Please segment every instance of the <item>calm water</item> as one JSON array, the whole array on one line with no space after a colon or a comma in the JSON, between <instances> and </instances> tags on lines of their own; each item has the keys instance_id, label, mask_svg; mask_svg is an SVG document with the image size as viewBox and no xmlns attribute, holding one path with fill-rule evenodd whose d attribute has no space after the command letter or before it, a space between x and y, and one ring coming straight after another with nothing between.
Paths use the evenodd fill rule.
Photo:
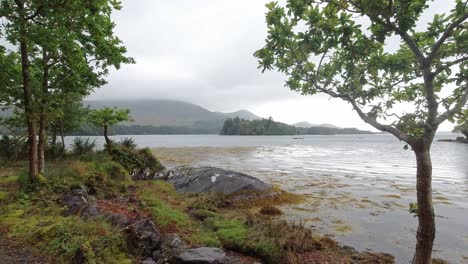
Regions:
<instances>
[{"instance_id":1,"label":"calm water","mask_svg":"<svg viewBox=\"0 0 468 264\"><path fill-rule=\"evenodd\" d=\"M206 135L153 135L149 136L133 136L139 145L155 148L155 153L169 167L183 164L216 166L245 172L292 192L306 195L307 199L303 204L282 207L290 220L303 222L321 234L328 235L345 244L361 250L384 251L394 255L398 263L409 263L414 248L417 220L408 211L408 204L415 201L415 159L413 153L403 149L404 144L389 135L306 136L302 139L295 139L291 136L228 136ZM453 143L435 142L432 149L434 173L433 182L435 208L437 216L437 233L434 256L456 263L468 263L468 145ZM456 135L442 134L437 138L452 138Z\"/></svg>"}]
</instances>

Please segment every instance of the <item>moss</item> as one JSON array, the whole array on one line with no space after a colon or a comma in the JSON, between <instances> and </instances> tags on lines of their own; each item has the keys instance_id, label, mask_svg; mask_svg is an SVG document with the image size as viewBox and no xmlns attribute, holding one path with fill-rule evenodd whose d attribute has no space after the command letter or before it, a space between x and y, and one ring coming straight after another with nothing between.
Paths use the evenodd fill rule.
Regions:
<instances>
[{"instance_id":1,"label":"moss","mask_svg":"<svg viewBox=\"0 0 468 264\"><path fill-rule=\"evenodd\" d=\"M189 241L193 244L197 246L198 246L221 247L222 245L216 233L209 230L199 230L198 232L194 232L189 238Z\"/></svg>"},{"instance_id":2,"label":"moss","mask_svg":"<svg viewBox=\"0 0 468 264\"><path fill-rule=\"evenodd\" d=\"M247 240L248 234L248 229L246 225L239 219L227 219L221 216L216 217L212 217L208 218L204 221L205 226L210 229L214 231L218 236L220 240L225 247L235 249L241 249Z\"/></svg>"},{"instance_id":3,"label":"moss","mask_svg":"<svg viewBox=\"0 0 468 264\"><path fill-rule=\"evenodd\" d=\"M88 263L131 263L132 259L125 251L124 239L115 228L111 226L105 221L100 219L86 220L74 216L66 217L62 216L62 208L55 206L50 206L45 207L26 201L18 201L1 208L5 215L0 220L0 226L9 229L8 236L20 238L25 240L35 247L40 248L46 253L57 256L62 261L70 261L80 249L82 251Z\"/></svg>"},{"instance_id":4,"label":"moss","mask_svg":"<svg viewBox=\"0 0 468 264\"><path fill-rule=\"evenodd\" d=\"M6 199L8 195L6 192L2 191L0 191L0 202Z\"/></svg>"}]
</instances>

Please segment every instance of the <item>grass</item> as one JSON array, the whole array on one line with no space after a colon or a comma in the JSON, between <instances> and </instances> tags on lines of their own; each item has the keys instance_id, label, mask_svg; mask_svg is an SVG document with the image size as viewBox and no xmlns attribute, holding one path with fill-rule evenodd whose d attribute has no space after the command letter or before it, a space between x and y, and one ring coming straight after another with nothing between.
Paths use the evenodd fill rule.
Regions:
<instances>
[{"instance_id":1,"label":"grass","mask_svg":"<svg viewBox=\"0 0 468 264\"><path fill-rule=\"evenodd\" d=\"M63 208L59 206L30 199L20 198L16 201L1 207L3 216L0 220L0 226L8 229L8 236L12 238L19 238L25 240L31 245L41 250L42 252L56 256L62 262L67 262L73 259L77 252L81 251L86 258L88 263L132 263L132 257L125 252L125 244L124 239L117 230L103 219L89 219L87 220L74 216L63 217L62 212Z\"/></svg>"},{"instance_id":2,"label":"grass","mask_svg":"<svg viewBox=\"0 0 468 264\"><path fill-rule=\"evenodd\" d=\"M61 263L71 262L74 257L79 253L86 258L86 263L133 263L135 257L127 253L125 240L117 228L113 227L104 219L99 218L91 219L83 219L76 216L64 216L62 207L56 201L66 192L75 185L82 185L89 182L88 181L96 171L92 169L93 164L70 161L48 163L46 183L31 190L27 175L20 169L9 170L9 175L1 175L0 180L0 211L2 215L0 219L0 228L7 231L7 236L13 239L18 239L54 258Z\"/></svg>"},{"instance_id":3,"label":"grass","mask_svg":"<svg viewBox=\"0 0 468 264\"><path fill-rule=\"evenodd\" d=\"M128 253L122 233L103 218L85 219L74 216L63 217L63 208L55 202L75 186L85 185L96 191L96 195L102 199L119 196L129 197L127 190L132 187L132 194L142 203L137 210L151 217L162 233L176 233L191 246L203 246L222 247L244 254L261 258L266 264L287 263L291 259L297 259L300 254L312 251L335 249L337 244L313 235L312 231L301 224L293 224L257 213L262 206L273 206L283 203L299 202L302 198L276 189L279 195L272 199L262 199L241 203L228 202L229 197L200 195L182 195L176 192L172 185L162 181L132 182L126 170L119 164L103 156L97 155L91 159L77 160L68 160L48 163L46 183L31 191L26 175L17 171L16 176L1 175L0 180L0 229L7 228L9 236L26 240L31 246L39 248L44 253L54 256L62 262L70 262L78 253L86 258L87 263L131 263L138 258Z\"/></svg>"}]
</instances>

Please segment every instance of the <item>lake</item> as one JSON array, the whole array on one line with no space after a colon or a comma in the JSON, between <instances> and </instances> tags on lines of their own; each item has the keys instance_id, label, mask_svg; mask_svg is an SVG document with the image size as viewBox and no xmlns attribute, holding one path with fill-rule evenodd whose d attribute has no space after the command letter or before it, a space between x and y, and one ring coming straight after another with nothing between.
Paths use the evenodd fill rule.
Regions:
<instances>
[{"instance_id":1,"label":"lake","mask_svg":"<svg viewBox=\"0 0 468 264\"><path fill-rule=\"evenodd\" d=\"M319 233L330 236L342 243L360 250L382 251L395 255L397 263L407 263L411 260L416 238L417 219L408 212L408 204L416 201L415 184L415 156L410 150L404 150L404 144L388 134L362 135L306 136L302 139L293 139L293 136L229 136L207 135L154 135L132 136L138 145L154 148L154 152L166 166L189 165L210 165L245 172L288 191L307 196L303 204L282 206L285 217L292 221L302 222ZM434 256L455 263L468 263L468 144L444 142L435 142L432 148L433 168L433 190L437 229ZM453 138L457 135L448 133L439 133L436 138ZM104 138L98 137L98 143L102 143ZM114 136L116 140L126 136ZM71 142L71 136L66 142Z\"/></svg>"}]
</instances>

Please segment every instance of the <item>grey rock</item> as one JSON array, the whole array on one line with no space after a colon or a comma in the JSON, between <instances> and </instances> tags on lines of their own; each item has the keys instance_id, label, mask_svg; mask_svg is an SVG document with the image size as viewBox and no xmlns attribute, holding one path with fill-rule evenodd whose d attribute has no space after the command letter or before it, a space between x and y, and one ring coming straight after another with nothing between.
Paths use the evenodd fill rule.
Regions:
<instances>
[{"instance_id":1,"label":"grey rock","mask_svg":"<svg viewBox=\"0 0 468 264\"><path fill-rule=\"evenodd\" d=\"M159 260L161 257L161 251L159 250L157 250L153 252L152 255L152 259L155 261Z\"/></svg>"},{"instance_id":2,"label":"grey rock","mask_svg":"<svg viewBox=\"0 0 468 264\"><path fill-rule=\"evenodd\" d=\"M87 189L83 186L81 186L71 190L70 194L66 195L61 199L61 203L67 207L64 213L66 216L73 215L78 215L84 217L95 217L100 213L99 209L95 204L92 196L88 195Z\"/></svg>"},{"instance_id":3,"label":"grey rock","mask_svg":"<svg viewBox=\"0 0 468 264\"><path fill-rule=\"evenodd\" d=\"M114 213L109 213L104 216L112 223L110 224L120 227L124 227L128 225L130 221L129 220L125 215L119 213L113 214Z\"/></svg>"},{"instance_id":4,"label":"grey rock","mask_svg":"<svg viewBox=\"0 0 468 264\"><path fill-rule=\"evenodd\" d=\"M175 189L181 192L206 193L212 193L231 194L244 191L266 191L272 189L272 186L263 182L256 178L246 174L234 171L211 167L193 167L184 166L180 167L177 167L168 172L166 180L174 185Z\"/></svg>"},{"instance_id":5,"label":"grey rock","mask_svg":"<svg viewBox=\"0 0 468 264\"><path fill-rule=\"evenodd\" d=\"M162 236L160 232L156 229L153 222L149 219L145 219L134 223L126 228L127 236L127 243L132 247L140 248L143 252L144 256L151 257L153 252L159 249L162 243Z\"/></svg>"},{"instance_id":6,"label":"grey rock","mask_svg":"<svg viewBox=\"0 0 468 264\"><path fill-rule=\"evenodd\" d=\"M215 263L218 261L222 260L226 255L223 250L217 248L205 247L201 247L199 248L187 249L186 251L182 252L179 256L179 261L182 263L187 263L208 264Z\"/></svg>"},{"instance_id":7,"label":"grey rock","mask_svg":"<svg viewBox=\"0 0 468 264\"><path fill-rule=\"evenodd\" d=\"M156 171L156 172L148 168L144 170L136 169L131 172L131 176L133 180L154 180L161 179L161 180L166 178L168 172L165 170L160 171Z\"/></svg>"},{"instance_id":8,"label":"grey rock","mask_svg":"<svg viewBox=\"0 0 468 264\"><path fill-rule=\"evenodd\" d=\"M148 258L144 260L140 263L143 264L156 264L156 263L153 259L149 258Z\"/></svg>"},{"instance_id":9,"label":"grey rock","mask_svg":"<svg viewBox=\"0 0 468 264\"><path fill-rule=\"evenodd\" d=\"M168 235L164 240L161 246L161 248L158 253L153 252L153 259L157 261L158 264L169 263L177 263L177 258L181 253L187 249L187 247L179 236L175 234L176 235ZM156 255L157 259L156 259L154 255Z\"/></svg>"}]
</instances>

